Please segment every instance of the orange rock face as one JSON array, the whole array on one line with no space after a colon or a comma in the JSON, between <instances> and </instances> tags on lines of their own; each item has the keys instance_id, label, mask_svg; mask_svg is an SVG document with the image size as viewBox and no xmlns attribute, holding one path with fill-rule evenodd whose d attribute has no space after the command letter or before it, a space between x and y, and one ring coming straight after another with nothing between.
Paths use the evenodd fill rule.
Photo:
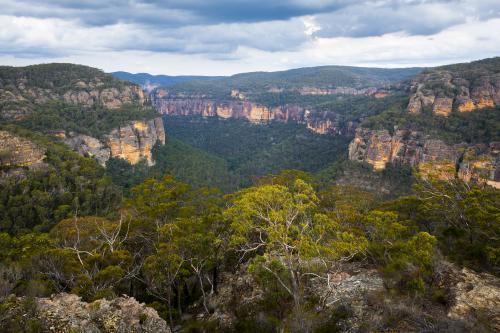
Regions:
<instances>
[{"instance_id":1,"label":"orange rock face","mask_svg":"<svg viewBox=\"0 0 500 333\"><path fill-rule=\"evenodd\" d=\"M464 65L461 69L445 68L438 68L427 71L417 76L411 83L411 96L406 110L410 113L417 114L421 112L424 107L431 106L435 114L441 116L447 116L454 110L461 112L470 112L487 108L493 108L500 105L500 73L496 72L492 69L478 68L472 63Z\"/></svg>"},{"instance_id":2,"label":"orange rock face","mask_svg":"<svg viewBox=\"0 0 500 333\"><path fill-rule=\"evenodd\" d=\"M430 138L417 131L398 130L392 135L386 130L374 130L362 128L357 128L355 137L349 146L349 160L364 162L372 165L375 172L385 169L389 163L397 165L407 165L417 168L421 176L426 177L432 176L442 179L451 179L457 177L467 182L472 182L489 185L500 188L500 142L492 142L489 146L483 145L473 145L467 146L461 145L451 146L446 144L441 140Z\"/></svg>"},{"instance_id":3,"label":"orange rock face","mask_svg":"<svg viewBox=\"0 0 500 333\"><path fill-rule=\"evenodd\" d=\"M15 135L6 131L0 131L0 166L13 168L20 167L35 167L42 164L45 156L45 150L34 143L24 138Z\"/></svg>"},{"instance_id":4,"label":"orange rock face","mask_svg":"<svg viewBox=\"0 0 500 333\"><path fill-rule=\"evenodd\" d=\"M465 101L458 106L458 111L461 112L470 112L475 110L476 108L476 106L472 100L469 99Z\"/></svg>"},{"instance_id":5,"label":"orange rock face","mask_svg":"<svg viewBox=\"0 0 500 333\"><path fill-rule=\"evenodd\" d=\"M446 117L452 112L453 100L454 99L443 97L439 97L435 99L433 106L433 113L440 116L444 116Z\"/></svg>"},{"instance_id":6,"label":"orange rock face","mask_svg":"<svg viewBox=\"0 0 500 333\"><path fill-rule=\"evenodd\" d=\"M126 126L121 127L112 131L109 135L106 136L106 144L110 150L110 156L122 158L128 161L132 164L136 164L144 158L149 166L154 164L151 151L154 145L158 142L161 144L165 144L165 134L162 119L157 117L156 119L148 121L135 121Z\"/></svg>"}]
</instances>

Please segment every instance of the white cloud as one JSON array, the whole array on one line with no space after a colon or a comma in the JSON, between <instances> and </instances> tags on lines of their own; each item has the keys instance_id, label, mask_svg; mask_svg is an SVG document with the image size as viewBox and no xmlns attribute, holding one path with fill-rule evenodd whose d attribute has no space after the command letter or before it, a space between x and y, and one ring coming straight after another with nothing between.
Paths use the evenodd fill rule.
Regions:
<instances>
[{"instance_id":1,"label":"white cloud","mask_svg":"<svg viewBox=\"0 0 500 333\"><path fill-rule=\"evenodd\" d=\"M296 67L335 64L381 66L387 67L416 65L423 66L465 61L500 55L500 5L496 0L462 0L440 1L405 0L345 1L314 0L310 5L316 9L338 5L338 9L314 15L297 16L282 20L264 20L252 22L241 22L193 24L194 13L181 9L164 8L154 15L157 5L136 1L129 1L121 14L103 24L89 24L87 16L98 11L102 17L109 15L110 8L118 8L119 1L112 2L113 6L96 1L87 6L58 6L64 0L51 0L49 5L32 8L24 16L19 14L26 0L18 4L12 0L0 0L0 6L6 3L4 15L0 15L0 64L21 65L43 62L74 62L102 68L106 70L146 71L167 74L198 74L221 75L258 70L278 70ZM294 7L308 7L308 0L292 0ZM48 15L48 8L56 9L56 15ZM169 15L179 12L179 17Z\"/></svg>"}]
</instances>

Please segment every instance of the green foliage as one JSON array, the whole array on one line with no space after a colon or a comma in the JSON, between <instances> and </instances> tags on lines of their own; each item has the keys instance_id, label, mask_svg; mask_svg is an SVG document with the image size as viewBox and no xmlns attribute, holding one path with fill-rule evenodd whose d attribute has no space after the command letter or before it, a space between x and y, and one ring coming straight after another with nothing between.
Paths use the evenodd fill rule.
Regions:
<instances>
[{"instance_id":1,"label":"green foliage","mask_svg":"<svg viewBox=\"0 0 500 333\"><path fill-rule=\"evenodd\" d=\"M383 271L394 287L400 285L403 289L412 292L421 292L425 291L425 280L432 275L435 259L435 246L437 241L435 237L425 232L418 232L404 221L400 221L397 214L394 212L373 211L365 216L364 221L367 234L370 241L369 252L372 258L383 265Z\"/></svg>"},{"instance_id":2,"label":"green foliage","mask_svg":"<svg viewBox=\"0 0 500 333\"><path fill-rule=\"evenodd\" d=\"M415 189L418 200L417 207L421 216L428 220L432 231L438 235L442 251L458 263L480 270L487 270L499 275L498 246L498 241L500 233L500 199L499 190L491 187L482 188L473 184L466 184L459 180L445 181L431 179L423 181L416 185Z\"/></svg>"},{"instance_id":3,"label":"green foliage","mask_svg":"<svg viewBox=\"0 0 500 333\"><path fill-rule=\"evenodd\" d=\"M155 176L154 172L147 164L146 160L139 161L137 164L133 165L125 159L119 158L110 158L106 163L106 175L112 179L113 183L123 188L124 194L125 196L129 196L131 188L139 184L148 178L154 177Z\"/></svg>"},{"instance_id":4,"label":"green foliage","mask_svg":"<svg viewBox=\"0 0 500 333\"><path fill-rule=\"evenodd\" d=\"M0 325L3 332L35 333L42 332L42 323L36 317L37 306L34 299L28 298L22 300L18 300L14 298L9 298L0 304Z\"/></svg>"},{"instance_id":5,"label":"green foliage","mask_svg":"<svg viewBox=\"0 0 500 333\"><path fill-rule=\"evenodd\" d=\"M307 277L311 273L320 275L329 268L332 262L350 257L359 252L365 251L366 243L365 237L359 237L347 230L342 230L340 225L334 220L318 211L319 200L312 187L301 179L297 179L289 188L282 185L264 185L244 190L236 195L231 206L225 210L224 215L230 221L233 232L232 241L233 245L239 248L243 255L258 255L250 269L257 272L257 264L263 269L272 274L286 292L293 298L295 306L301 306L303 299L303 284L307 282ZM284 269L289 277L285 280L280 278ZM313 260L318 257L319 261Z\"/></svg>"},{"instance_id":6,"label":"green foliage","mask_svg":"<svg viewBox=\"0 0 500 333\"><path fill-rule=\"evenodd\" d=\"M210 153L193 147L173 137L169 137L164 146L156 146L153 150L153 157L157 164L153 167L152 172L160 175L166 174L170 174L181 181L185 182L195 187L215 187L220 189L225 192L229 192L239 187L241 182L239 177L229 170L228 163L223 159Z\"/></svg>"},{"instance_id":7,"label":"green foliage","mask_svg":"<svg viewBox=\"0 0 500 333\"><path fill-rule=\"evenodd\" d=\"M96 161L90 158L84 158L69 150L66 146L30 132L14 127L9 127L9 130L20 136L24 136L47 149L45 161L47 167L26 171L25 176L20 178L12 177L2 180L0 196L0 231L6 231L12 234L26 232L35 227L41 231L46 231L61 219L77 212L81 215L111 215L115 213L114 209L120 204L121 196L119 189L104 175L105 171Z\"/></svg>"}]
</instances>

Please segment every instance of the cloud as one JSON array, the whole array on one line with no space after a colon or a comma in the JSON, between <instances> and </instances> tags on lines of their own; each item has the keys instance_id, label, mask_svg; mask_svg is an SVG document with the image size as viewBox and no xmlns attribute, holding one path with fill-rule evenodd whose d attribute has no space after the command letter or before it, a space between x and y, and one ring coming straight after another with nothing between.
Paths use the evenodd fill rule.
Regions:
<instances>
[{"instance_id":1,"label":"cloud","mask_svg":"<svg viewBox=\"0 0 500 333\"><path fill-rule=\"evenodd\" d=\"M0 0L0 60L7 64L23 64L31 62L64 61L81 62L108 70L134 68L144 72L148 62L155 64L152 71L175 74L226 74L248 70L267 70L327 64L366 64L387 66L462 61L500 54L500 44L492 32L500 30L500 3L496 0L237 0L112 0L108 1L94 0L80 1L58 0ZM178 64L171 68L166 62ZM118 60L107 61L111 57Z\"/></svg>"}]
</instances>

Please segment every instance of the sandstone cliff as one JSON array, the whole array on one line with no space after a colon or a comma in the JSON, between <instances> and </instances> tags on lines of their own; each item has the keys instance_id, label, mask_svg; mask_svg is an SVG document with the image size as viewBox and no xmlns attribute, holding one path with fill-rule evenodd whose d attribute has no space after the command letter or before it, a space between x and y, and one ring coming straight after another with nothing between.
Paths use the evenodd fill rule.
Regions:
<instances>
[{"instance_id":1,"label":"sandstone cliff","mask_svg":"<svg viewBox=\"0 0 500 333\"><path fill-rule=\"evenodd\" d=\"M49 64L24 67L0 67L0 116L7 119L18 120L30 114L35 106L52 101L60 101L84 107L91 107L97 105L110 109L115 109L125 104L132 103L143 105L146 100L144 93L140 87L131 83L119 80L99 70L84 66L65 64Z\"/></svg>"},{"instance_id":2,"label":"sandstone cliff","mask_svg":"<svg viewBox=\"0 0 500 333\"><path fill-rule=\"evenodd\" d=\"M407 165L418 168L422 173L437 172L441 177L450 178L457 176L466 181L472 180L488 184L495 187L500 188L500 145L497 141L488 145L470 145L460 144L452 146L448 145L441 140L433 139L418 131L404 130L396 130L393 135L386 130L374 130L362 128L357 128L355 137L349 146L349 160L365 162L373 166L374 170L383 170L389 163L397 165Z\"/></svg>"},{"instance_id":3,"label":"sandstone cliff","mask_svg":"<svg viewBox=\"0 0 500 333\"><path fill-rule=\"evenodd\" d=\"M287 105L270 108L259 104L241 99L241 93L236 99L219 102L207 98L203 98L198 96L171 97L165 91L157 90L152 94L152 103L161 114L179 116L190 116L219 117L225 119L244 119L254 123L267 123L271 121L292 122L306 125L310 130L320 134L352 134L354 127L354 123L343 122L339 116L332 112L313 113L310 109L295 105Z\"/></svg>"},{"instance_id":4,"label":"sandstone cliff","mask_svg":"<svg viewBox=\"0 0 500 333\"><path fill-rule=\"evenodd\" d=\"M23 167L34 168L43 165L43 160L45 156L45 149L32 142L27 139L18 136L6 131L0 131L0 168L16 168Z\"/></svg>"},{"instance_id":5,"label":"sandstone cliff","mask_svg":"<svg viewBox=\"0 0 500 333\"><path fill-rule=\"evenodd\" d=\"M159 117L148 121L133 121L112 131L100 140L89 136L76 133L63 133L59 134L63 141L80 154L86 156L94 157L101 165L105 165L108 160L113 157L122 158L134 165L144 158L149 166L154 164L151 150L156 143L165 144L165 133L162 119Z\"/></svg>"},{"instance_id":6,"label":"sandstone cliff","mask_svg":"<svg viewBox=\"0 0 500 333\"><path fill-rule=\"evenodd\" d=\"M469 112L486 108L491 108L500 105L500 62L499 58L495 58L466 64L460 64L435 68L422 73L412 80L410 89L411 93L409 103L407 107L408 112L416 114L420 113L425 108L431 109L434 114L442 116L448 116L452 111L463 112Z\"/></svg>"}]
</instances>

